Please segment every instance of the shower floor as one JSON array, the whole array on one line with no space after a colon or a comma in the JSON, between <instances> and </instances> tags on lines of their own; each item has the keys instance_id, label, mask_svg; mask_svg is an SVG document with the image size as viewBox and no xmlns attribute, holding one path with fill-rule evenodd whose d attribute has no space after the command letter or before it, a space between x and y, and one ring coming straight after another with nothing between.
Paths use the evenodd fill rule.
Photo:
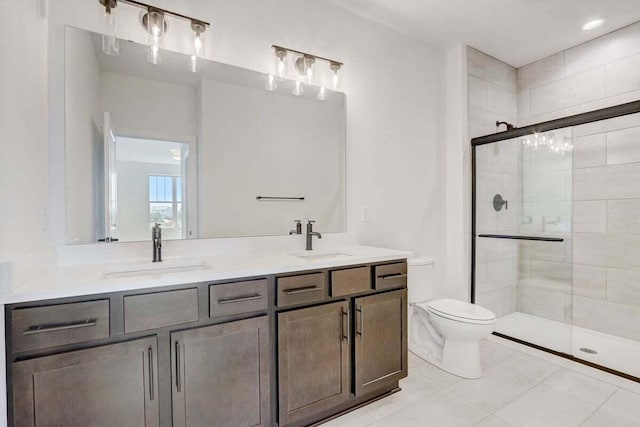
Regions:
<instances>
[{"instance_id":1,"label":"shower floor","mask_svg":"<svg viewBox=\"0 0 640 427\"><path fill-rule=\"evenodd\" d=\"M638 342L558 322L519 312L515 312L497 319L495 331L502 334L560 352L637 377L640 377L640 343ZM581 348L595 350L598 354L590 354L580 350Z\"/></svg>"}]
</instances>

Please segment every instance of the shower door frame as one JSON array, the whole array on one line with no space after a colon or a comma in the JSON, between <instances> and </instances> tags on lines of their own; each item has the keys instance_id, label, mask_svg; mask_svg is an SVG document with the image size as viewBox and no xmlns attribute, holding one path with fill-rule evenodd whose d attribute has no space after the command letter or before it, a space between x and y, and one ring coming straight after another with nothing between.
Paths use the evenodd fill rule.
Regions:
<instances>
[{"instance_id":1,"label":"shower door frame","mask_svg":"<svg viewBox=\"0 0 640 427\"><path fill-rule=\"evenodd\" d=\"M476 225L476 148L481 146L532 134L545 132L562 128L571 127L628 115L640 112L640 100L556 119L474 138L470 139L471 147L471 272L470 301L475 304L476 284L476 238L481 237L477 234ZM495 332L492 334L532 347L617 375L640 383L640 378L600 365L581 359L570 354L560 352L510 336ZM551 238L528 236L502 235L498 238L525 240L550 241L558 241L557 238Z\"/></svg>"}]
</instances>

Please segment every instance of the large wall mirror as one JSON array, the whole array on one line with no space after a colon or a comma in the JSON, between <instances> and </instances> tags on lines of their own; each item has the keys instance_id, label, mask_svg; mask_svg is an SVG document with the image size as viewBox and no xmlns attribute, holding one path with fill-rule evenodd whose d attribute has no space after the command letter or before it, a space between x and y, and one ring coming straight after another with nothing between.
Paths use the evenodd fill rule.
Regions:
<instances>
[{"instance_id":1,"label":"large wall mirror","mask_svg":"<svg viewBox=\"0 0 640 427\"><path fill-rule=\"evenodd\" d=\"M173 52L163 52L161 65L147 63L146 46L122 40L118 57L103 54L100 35L68 26L65 30L65 198L67 243L93 243L101 241L137 241L149 239L152 224L160 223L164 239L232 237L289 234L295 219L315 219L321 232L343 232L345 228L345 95L331 91L325 101L319 101L312 89L294 97L292 80L279 82L275 90L266 90L267 75L211 61L204 61L198 74L188 70L186 55Z\"/></svg>"}]
</instances>

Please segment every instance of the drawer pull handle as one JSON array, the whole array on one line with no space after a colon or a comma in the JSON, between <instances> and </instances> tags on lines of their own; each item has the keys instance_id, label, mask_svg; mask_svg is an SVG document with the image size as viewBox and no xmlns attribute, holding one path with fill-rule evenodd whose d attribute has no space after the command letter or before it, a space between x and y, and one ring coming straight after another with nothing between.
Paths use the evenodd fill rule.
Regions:
<instances>
[{"instance_id":1,"label":"drawer pull handle","mask_svg":"<svg viewBox=\"0 0 640 427\"><path fill-rule=\"evenodd\" d=\"M153 351L152 347L148 347L148 353L149 375L149 390L150 400L153 401L154 399L154 381L153 360Z\"/></svg>"},{"instance_id":2,"label":"drawer pull handle","mask_svg":"<svg viewBox=\"0 0 640 427\"><path fill-rule=\"evenodd\" d=\"M341 324L342 328L341 335L341 339L347 340L347 342L349 341L350 317L350 310L348 307L346 311L342 307L341 312ZM346 332L345 329L345 325L346 327ZM345 323L345 319L346 317L346 321Z\"/></svg>"},{"instance_id":3,"label":"drawer pull handle","mask_svg":"<svg viewBox=\"0 0 640 427\"><path fill-rule=\"evenodd\" d=\"M317 286L309 286L305 287L301 287L297 288L287 289L283 291L286 295L291 295L303 293L312 292L321 290L321 288Z\"/></svg>"},{"instance_id":4,"label":"drawer pull handle","mask_svg":"<svg viewBox=\"0 0 640 427\"><path fill-rule=\"evenodd\" d=\"M356 335L358 335L362 338L361 339L363 338L364 328L363 317L364 319L364 312L362 307L358 308L356 308L356 312L360 314L360 323L360 328L359 332L357 326L356 329Z\"/></svg>"},{"instance_id":5,"label":"drawer pull handle","mask_svg":"<svg viewBox=\"0 0 640 427\"><path fill-rule=\"evenodd\" d=\"M253 294L251 295L228 298L223 298L218 300L218 304L225 304L242 302L261 299L263 298L263 296L259 294Z\"/></svg>"},{"instance_id":6,"label":"drawer pull handle","mask_svg":"<svg viewBox=\"0 0 640 427\"><path fill-rule=\"evenodd\" d=\"M88 327L92 327L97 325L97 319L88 319L86 320L73 322L61 323L42 325L31 326L23 332L23 335L31 335L35 334L51 332L67 330L83 328Z\"/></svg>"},{"instance_id":7,"label":"drawer pull handle","mask_svg":"<svg viewBox=\"0 0 640 427\"><path fill-rule=\"evenodd\" d=\"M395 273L397 274L391 274L383 276L378 276L383 280L390 280L398 278L406 278L407 276L407 274Z\"/></svg>"},{"instance_id":8,"label":"drawer pull handle","mask_svg":"<svg viewBox=\"0 0 640 427\"><path fill-rule=\"evenodd\" d=\"M181 393L181 385L180 370L181 366L180 361L180 344L177 340L175 343L175 352L176 384L176 389L177 393Z\"/></svg>"}]
</instances>

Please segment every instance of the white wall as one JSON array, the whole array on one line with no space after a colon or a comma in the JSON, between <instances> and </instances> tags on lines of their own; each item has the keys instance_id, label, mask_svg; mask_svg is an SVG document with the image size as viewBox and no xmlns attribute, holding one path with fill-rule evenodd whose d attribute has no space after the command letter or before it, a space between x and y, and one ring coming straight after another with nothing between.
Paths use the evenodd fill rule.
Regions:
<instances>
[{"instance_id":1,"label":"white wall","mask_svg":"<svg viewBox=\"0 0 640 427\"><path fill-rule=\"evenodd\" d=\"M47 211L48 200L47 169L48 146L47 139L47 18L46 3L39 0L26 0L17 2L3 2L0 23L2 34L0 41L0 197L2 207L0 211L0 259L16 258L48 247L49 241L46 229L48 224Z\"/></svg>"},{"instance_id":2,"label":"white wall","mask_svg":"<svg viewBox=\"0 0 640 427\"><path fill-rule=\"evenodd\" d=\"M97 181L97 173L102 169L97 167L104 157L100 155L103 149L102 136L103 116L101 93L101 71L90 34L78 31L67 31L65 35L65 44L70 48L65 50L65 104L66 130L66 144L65 149L67 165L65 180L67 186L66 197L66 209L70 212L79 212L79 215L68 216L66 221L67 237L69 242L94 242L105 236L97 236L97 227L103 225L98 222L99 214L97 210L101 208L96 190L102 181Z\"/></svg>"},{"instance_id":3,"label":"white wall","mask_svg":"<svg viewBox=\"0 0 640 427\"><path fill-rule=\"evenodd\" d=\"M305 99L294 96L204 79L201 83L201 132L199 140L199 228L201 237L227 237L287 234L293 227L293 219L312 219L317 221L316 228L329 232L341 232L345 230L345 112L339 94L332 94L335 98L319 103L315 98ZM305 197L305 201L259 201L255 199L260 196Z\"/></svg>"},{"instance_id":4,"label":"white wall","mask_svg":"<svg viewBox=\"0 0 640 427\"><path fill-rule=\"evenodd\" d=\"M437 152L436 148L440 65L444 56L438 51L324 2L307 0L171 1L157 1L157 5L212 21L214 29L207 32L207 56L215 60L270 73L274 62L271 44L276 43L344 61L343 88L347 95L347 229L360 235L361 243L414 250L417 254L434 256L438 266L442 258L440 250L442 235L437 213L440 205L437 189ZM62 48L56 33L63 24L94 30L99 29L102 12L96 3L61 0L50 11L50 39L52 52ZM51 234L55 246L65 241L61 231L65 208L60 203L60 177L64 170L60 157L53 155L51 164ZM124 38L145 42L146 36L138 24L138 10L122 4L119 27ZM187 49L189 38L188 22L175 21L164 47ZM50 64L53 68L50 90L53 117L59 117L60 94L56 93L56 76L60 71L58 62L52 56ZM52 125L50 146L57 151L64 147L64 133ZM366 224L360 221L361 207L370 207L370 220ZM34 93L34 100L44 96L43 89ZM39 211L47 203L36 202ZM173 39L171 33L183 35ZM37 154L33 157L46 164ZM16 36L24 32L16 28ZM45 136L40 140L44 146Z\"/></svg>"}]
</instances>

